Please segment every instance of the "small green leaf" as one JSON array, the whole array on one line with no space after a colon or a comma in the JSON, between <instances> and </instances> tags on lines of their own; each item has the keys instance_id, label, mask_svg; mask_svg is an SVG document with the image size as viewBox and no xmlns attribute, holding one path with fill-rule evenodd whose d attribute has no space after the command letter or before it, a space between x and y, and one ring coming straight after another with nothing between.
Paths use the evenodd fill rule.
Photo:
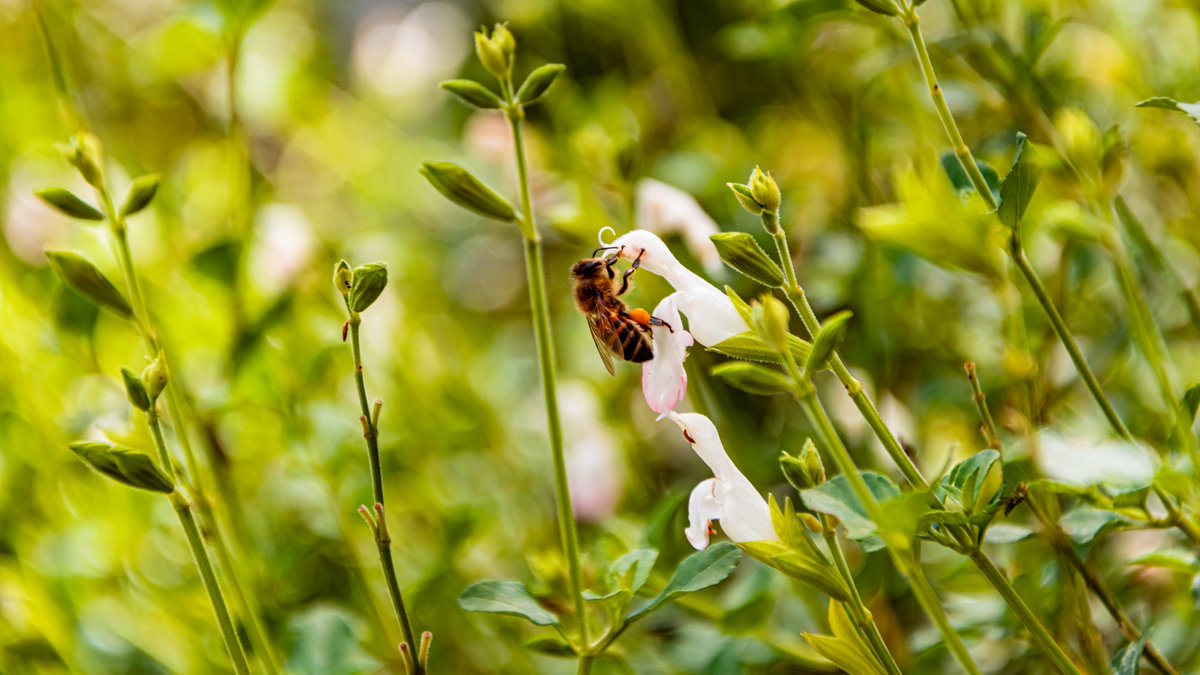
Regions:
<instances>
[{"instance_id":1,"label":"small green leaf","mask_svg":"<svg viewBox=\"0 0 1200 675\"><path fill-rule=\"evenodd\" d=\"M1187 419L1194 423L1198 408L1200 408L1200 383L1194 383L1187 387L1183 396L1183 403L1188 414Z\"/></svg>"},{"instance_id":2,"label":"small green leaf","mask_svg":"<svg viewBox=\"0 0 1200 675\"><path fill-rule=\"evenodd\" d=\"M729 542L721 542L689 556L682 561L661 593L628 615L626 621L631 622L648 614L678 595L699 591L719 583L733 573L742 556L741 550Z\"/></svg>"},{"instance_id":3,"label":"small green leaf","mask_svg":"<svg viewBox=\"0 0 1200 675\"><path fill-rule=\"evenodd\" d=\"M139 177L132 182L120 211L121 215L125 217L130 216L144 209L153 200L160 183L160 178L156 173Z\"/></svg>"},{"instance_id":4,"label":"small green leaf","mask_svg":"<svg viewBox=\"0 0 1200 675\"><path fill-rule=\"evenodd\" d=\"M955 190L961 196L965 196L975 192L974 186L955 153L951 151L946 151L941 156L940 161L943 169ZM977 159L976 164L995 201L1000 202L1001 181L997 172L990 164Z\"/></svg>"},{"instance_id":5,"label":"small green leaf","mask_svg":"<svg viewBox=\"0 0 1200 675\"><path fill-rule=\"evenodd\" d=\"M1129 562L1129 565L1138 565L1148 567L1162 568L1187 574L1193 574L1200 571L1200 564L1194 551L1174 548L1169 548L1157 551L1138 558Z\"/></svg>"},{"instance_id":6,"label":"small green leaf","mask_svg":"<svg viewBox=\"0 0 1200 675\"><path fill-rule=\"evenodd\" d=\"M1110 663L1110 669L1113 675L1136 675L1140 672L1139 663L1143 650L1150 637L1151 631L1147 630L1136 640L1120 650L1113 658Z\"/></svg>"},{"instance_id":7,"label":"small green leaf","mask_svg":"<svg viewBox=\"0 0 1200 675\"><path fill-rule=\"evenodd\" d=\"M1027 138L1025 134L1017 132L1016 151L1013 164L1001 187L1001 201L997 212L1000 220L1010 228L1017 229L1037 187L1037 178L1034 168L1029 160L1027 149Z\"/></svg>"},{"instance_id":8,"label":"small green leaf","mask_svg":"<svg viewBox=\"0 0 1200 675\"><path fill-rule=\"evenodd\" d=\"M1113 512L1085 507L1077 507L1064 515L1059 522L1060 528L1077 544L1083 546L1089 544L1102 533L1119 527L1128 522L1125 518Z\"/></svg>"},{"instance_id":9,"label":"small green leaf","mask_svg":"<svg viewBox=\"0 0 1200 675\"><path fill-rule=\"evenodd\" d=\"M564 70L565 66L561 64L546 64L532 71L520 87L516 96L519 103L523 105L529 105L540 100Z\"/></svg>"},{"instance_id":10,"label":"small green leaf","mask_svg":"<svg viewBox=\"0 0 1200 675\"><path fill-rule=\"evenodd\" d=\"M730 286L726 285L724 288L725 293L732 303L745 324L749 327L753 325L752 309L749 304L744 301Z\"/></svg>"},{"instance_id":11,"label":"small green leaf","mask_svg":"<svg viewBox=\"0 0 1200 675\"><path fill-rule=\"evenodd\" d=\"M429 181L431 185L452 202L459 206L482 216L506 222L512 222L516 220L515 212L511 204L465 169L452 163L444 162L423 162L419 171Z\"/></svg>"},{"instance_id":12,"label":"small green leaf","mask_svg":"<svg viewBox=\"0 0 1200 675\"><path fill-rule=\"evenodd\" d=\"M850 311L844 310L837 313L825 321L814 338L812 350L805 361L805 370L810 375L824 368L837 347L844 338L847 331L847 325L852 315Z\"/></svg>"},{"instance_id":13,"label":"small green leaf","mask_svg":"<svg viewBox=\"0 0 1200 675\"><path fill-rule=\"evenodd\" d=\"M1001 458L997 451L989 449L982 451L955 465L945 477L938 481L935 490L942 499L953 497L968 514L980 509L996 495L1002 480L1002 473L997 466ZM976 504L982 497L986 497L983 504ZM986 485L986 496L981 491ZM997 469L996 474L992 473L992 469Z\"/></svg>"},{"instance_id":14,"label":"small green leaf","mask_svg":"<svg viewBox=\"0 0 1200 675\"><path fill-rule=\"evenodd\" d=\"M472 107L483 109L497 109L502 106L502 102L496 94L481 84L472 80L457 79L441 82L439 86L454 95L458 100Z\"/></svg>"},{"instance_id":15,"label":"small green leaf","mask_svg":"<svg viewBox=\"0 0 1200 675\"><path fill-rule=\"evenodd\" d=\"M839 474L819 486L799 492L805 508L837 517L846 529L847 536L853 539L863 539L876 533L876 525L868 516L865 508L854 495L847 478ZM873 472L865 471L860 473L870 491L880 503L886 502L900 497L901 491L891 479L886 476Z\"/></svg>"},{"instance_id":16,"label":"small green leaf","mask_svg":"<svg viewBox=\"0 0 1200 675\"><path fill-rule=\"evenodd\" d=\"M849 599L848 592L834 568L830 565L803 554L800 549L790 549L779 542L769 541L741 542L736 545L753 559L803 583L807 584L834 599Z\"/></svg>"},{"instance_id":17,"label":"small green leaf","mask_svg":"<svg viewBox=\"0 0 1200 675\"><path fill-rule=\"evenodd\" d=\"M726 183L727 187L732 191L736 199L743 209L753 215L761 215L764 211L764 207L755 200L749 185L734 183Z\"/></svg>"},{"instance_id":18,"label":"small green leaf","mask_svg":"<svg viewBox=\"0 0 1200 675\"><path fill-rule=\"evenodd\" d=\"M65 188L49 188L34 192L43 202L67 216L81 220L100 221L104 219L103 214L98 210Z\"/></svg>"},{"instance_id":19,"label":"small green leaf","mask_svg":"<svg viewBox=\"0 0 1200 675\"><path fill-rule=\"evenodd\" d=\"M100 442L75 442L67 446L82 460L98 472L118 482L136 488L155 492L170 493L175 490L172 482L149 457L142 453Z\"/></svg>"},{"instance_id":20,"label":"small green leaf","mask_svg":"<svg viewBox=\"0 0 1200 675\"><path fill-rule=\"evenodd\" d=\"M141 377L126 368L122 368L121 372L128 399L133 406L144 412L149 410L151 405L151 401Z\"/></svg>"},{"instance_id":21,"label":"small green leaf","mask_svg":"<svg viewBox=\"0 0 1200 675\"><path fill-rule=\"evenodd\" d=\"M133 311L129 303L121 293L97 267L75 252L47 250L46 255L53 270L63 283L98 305L112 311L123 318L133 319Z\"/></svg>"},{"instance_id":22,"label":"small green leaf","mask_svg":"<svg viewBox=\"0 0 1200 675\"><path fill-rule=\"evenodd\" d=\"M742 391L753 394L766 396L789 392L791 382L782 372L757 364L744 361L730 361L717 365L712 369L711 373L731 386Z\"/></svg>"},{"instance_id":23,"label":"small green leaf","mask_svg":"<svg viewBox=\"0 0 1200 675\"><path fill-rule=\"evenodd\" d=\"M648 580L658 556L658 550L651 548L644 548L628 552L612 564L608 573L608 582L611 588L620 588L634 594L643 587Z\"/></svg>"},{"instance_id":24,"label":"small green leaf","mask_svg":"<svg viewBox=\"0 0 1200 675\"><path fill-rule=\"evenodd\" d=\"M1176 111L1186 115L1199 125L1200 123L1200 102L1188 104L1189 103L1181 103L1174 99L1169 97L1154 97L1142 101L1136 104L1136 107L1147 108L1155 108Z\"/></svg>"},{"instance_id":25,"label":"small green leaf","mask_svg":"<svg viewBox=\"0 0 1200 675\"><path fill-rule=\"evenodd\" d=\"M746 332L727 339L715 345L708 347L708 351L713 351L734 358L751 361L780 364L782 360L780 355L768 346L754 332ZM804 362L807 358L811 351L811 344L793 335L788 335L788 341L792 354L797 361Z\"/></svg>"},{"instance_id":26,"label":"small green leaf","mask_svg":"<svg viewBox=\"0 0 1200 675\"><path fill-rule=\"evenodd\" d=\"M460 607L467 611L500 614L522 617L539 626L547 626L558 625L559 621L556 616L541 606L522 583L509 581L485 580L473 584L460 595L458 602Z\"/></svg>"},{"instance_id":27,"label":"small green leaf","mask_svg":"<svg viewBox=\"0 0 1200 675\"><path fill-rule=\"evenodd\" d=\"M888 16L899 16L901 12L892 0L854 0L861 6L873 12Z\"/></svg>"},{"instance_id":28,"label":"small green leaf","mask_svg":"<svg viewBox=\"0 0 1200 675\"><path fill-rule=\"evenodd\" d=\"M363 312L376 301L386 286L388 277L386 264L381 262L362 264L353 270L353 283L349 298L350 308L356 312Z\"/></svg>"},{"instance_id":29,"label":"small green leaf","mask_svg":"<svg viewBox=\"0 0 1200 675\"><path fill-rule=\"evenodd\" d=\"M762 249L752 235L742 232L727 232L713 235L710 238L722 260L731 268L757 282L772 288L781 287L784 282L783 271Z\"/></svg>"},{"instance_id":30,"label":"small green leaf","mask_svg":"<svg viewBox=\"0 0 1200 675\"><path fill-rule=\"evenodd\" d=\"M240 239L230 238L216 241L192 256L189 261L192 267L204 275L214 280L231 287L235 284L244 246Z\"/></svg>"},{"instance_id":31,"label":"small green leaf","mask_svg":"<svg viewBox=\"0 0 1200 675\"><path fill-rule=\"evenodd\" d=\"M558 635L549 634L535 637L524 642L523 647L531 651L551 656L561 656L565 657L575 655L575 650L568 642Z\"/></svg>"}]
</instances>

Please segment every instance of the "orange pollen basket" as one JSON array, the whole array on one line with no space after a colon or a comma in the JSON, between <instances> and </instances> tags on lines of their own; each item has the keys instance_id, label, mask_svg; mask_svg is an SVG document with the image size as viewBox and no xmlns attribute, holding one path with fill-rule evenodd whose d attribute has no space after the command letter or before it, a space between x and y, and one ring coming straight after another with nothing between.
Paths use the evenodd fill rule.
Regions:
<instances>
[{"instance_id":1,"label":"orange pollen basket","mask_svg":"<svg viewBox=\"0 0 1200 675\"><path fill-rule=\"evenodd\" d=\"M640 325L646 326L650 324L650 315L646 310L639 308L629 310L629 317Z\"/></svg>"}]
</instances>

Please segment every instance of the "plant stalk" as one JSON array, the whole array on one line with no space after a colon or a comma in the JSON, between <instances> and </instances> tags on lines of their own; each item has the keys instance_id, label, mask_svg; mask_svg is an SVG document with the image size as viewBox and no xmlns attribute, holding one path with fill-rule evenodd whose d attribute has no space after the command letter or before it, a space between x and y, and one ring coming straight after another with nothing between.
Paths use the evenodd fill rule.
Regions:
<instances>
[{"instance_id":1,"label":"plant stalk","mask_svg":"<svg viewBox=\"0 0 1200 675\"><path fill-rule=\"evenodd\" d=\"M578 643L585 651L590 644L589 627L583 591L583 578L577 528L570 497L556 387L556 365L540 238L533 210L523 132L523 111L513 97L511 83L504 89L509 100L506 114L512 133L521 206L520 224L524 239L524 255L540 372L546 410L548 431L553 467L560 536L568 566L570 589L579 630ZM587 672L591 665L591 655L580 654L579 672Z\"/></svg>"},{"instance_id":2,"label":"plant stalk","mask_svg":"<svg viewBox=\"0 0 1200 675\"><path fill-rule=\"evenodd\" d=\"M865 605L857 586L836 533L835 527L828 516L821 515L823 535L839 573L848 588L850 600L846 605L852 618L871 646L878 660L890 675L902 675L902 672L884 641L872 614Z\"/></svg>"},{"instance_id":3,"label":"plant stalk","mask_svg":"<svg viewBox=\"0 0 1200 675\"><path fill-rule=\"evenodd\" d=\"M416 655L418 647L397 578L391 547L392 542L387 527L380 455L378 444L378 427L373 417L366 392L364 378L360 336L361 316L350 309L347 302L347 308L350 313L350 336L355 373L356 389L361 411L360 420L368 453L374 503L374 523L371 527L373 532L383 573L395 614L400 625L409 654ZM424 667L414 658L411 662L415 675L421 675Z\"/></svg>"}]
</instances>

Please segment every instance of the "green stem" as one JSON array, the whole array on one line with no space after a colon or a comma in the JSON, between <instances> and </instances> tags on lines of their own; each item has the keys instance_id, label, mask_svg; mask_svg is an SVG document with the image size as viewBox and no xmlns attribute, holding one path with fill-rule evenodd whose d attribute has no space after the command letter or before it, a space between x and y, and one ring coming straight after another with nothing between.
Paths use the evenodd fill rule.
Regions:
<instances>
[{"instance_id":1,"label":"green stem","mask_svg":"<svg viewBox=\"0 0 1200 675\"><path fill-rule=\"evenodd\" d=\"M858 589L833 525L828 516L821 516L823 535L839 573L848 588L850 600L847 604L849 613L870 644L878 660L891 675L903 675L885 642L871 613L865 605Z\"/></svg>"},{"instance_id":2,"label":"green stem","mask_svg":"<svg viewBox=\"0 0 1200 675\"><path fill-rule=\"evenodd\" d=\"M560 535L569 570L570 588L579 630L579 644L586 650L590 643L585 601L583 597L583 585L577 529L570 498L556 388L556 365L540 238L533 210L522 126L523 112L518 104L511 99L511 85L506 88L509 98L507 116L512 132L521 205L520 227L524 235L524 251L530 300L539 362L539 371L543 389L553 466ZM585 655L581 655L580 668L589 667L582 662L591 660Z\"/></svg>"},{"instance_id":3,"label":"green stem","mask_svg":"<svg viewBox=\"0 0 1200 675\"><path fill-rule=\"evenodd\" d=\"M973 393L972 399L980 416L982 423L981 428L989 447L997 450L1001 447L995 424L986 403L986 398L977 377L976 368L974 362L967 362L964 367Z\"/></svg>"},{"instance_id":4,"label":"green stem","mask_svg":"<svg viewBox=\"0 0 1200 675\"><path fill-rule=\"evenodd\" d=\"M416 658L418 647L397 578L391 547L392 542L386 523L386 515L380 456L378 444L378 427L368 401L364 378L360 336L361 316L347 306L350 316L350 335L357 393L361 412L360 420L368 453L374 503L374 522L371 527L373 532L383 573L393 607L402 631L405 644L412 659L413 669L416 675L423 673L423 667Z\"/></svg>"},{"instance_id":5,"label":"green stem","mask_svg":"<svg viewBox=\"0 0 1200 675\"><path fill-rule=\"evenodd\" d=\"M217 619L225 645L235 672L239 675L249 674L250 670L243 649L224 599L188 499L178 487L169 497L180 521L193 557ZM174 482L176 475L162 432L157 412L153 405L147 413L147 419L164 473Z\"/></svg>"}]
</instances>

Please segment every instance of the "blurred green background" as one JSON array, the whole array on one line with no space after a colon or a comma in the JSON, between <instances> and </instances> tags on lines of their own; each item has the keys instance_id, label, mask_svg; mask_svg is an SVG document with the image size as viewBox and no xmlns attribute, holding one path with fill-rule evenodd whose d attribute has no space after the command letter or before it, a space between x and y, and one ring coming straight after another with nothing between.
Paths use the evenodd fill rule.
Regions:
<instances>
[{"instance_id":1,"label":"blurred green background","mask_svg":"<svg viewBox=\"0 0 1200 675\"><path fill-rule=\"evenodd\" d=\"M521 579L542 591L562 586L550 467L518 232L451 207L416 172L422 159L456 160L511 196L515 190L509 136L501 115L468 110L436 87L442 79L485 76L472 54L472 29L507 20L519 43L517 72L560 61L568 70L529 121L534 193L545 232L566 431L588 571L595 579L617 555L646 542L662 549L662 570L687 553L681 501L707 470L643 403L636 366L608 379L569 297L568 265L591 252L600 227L635 228L639 180L652 177L693 194L722 229L761 233L724 188L759 164L777 177L801 282L821 314L848 307L856 313L844 355L928 474L982 447L962 362L976 360L998 421L1014 439L1046 426L1087 443L1106 429L1041 315L1012 281L990 219L958 201L938 159L947 148L902 27L843 0L326 1L39 0L79 106L107 149L116 191L143 172L164 176L154 206L131 221L130 238L149 301L200 424L196 436L246 584L289 671L352 674L394 667L396 635L370 537L354 510L371 496L347 346L339 340L344 313L329 277L334 261L388 261L392 282L363 324L368 394L382 398L384 473L399 574L418 629L432 630L435 673L569 672L574 664L521 649L534 632L519 620L464 614L454 602L467 583L485 577ZM125 402L118 369L145 365L142 345L130 327L65 290L47 267L43 247L78 249L115 277L115 264L102 233L50 211L31 192L53 184L88 192L53 147L75 130L63 118L33 10L27 0L0 0L0 186L0 673L209 673L228 668L210 608L166 501L96 477L65 448L68 441L105 433L147 450L151 443ZM1170 427L1152 378L1134 349L1105 244L1115 233L1088 199L1120 189L1175 273L1135 258L1183 381L1200 367L1196 327L1177 291L1200 271L1198 128L1182 115L1133 107L1153 94L1200 99L1200 10L1185 0L929 0L921 11L946 96L977 156L1005 172L1019 129L1038 145L1047 174L1027 216L1029 250L1111 395L1136 434L1165 448ZM736 577L689 607L667 610L623 638L619 648L638 673L802 672L780 647L824 626L815 595L748 561ZM798 449L809 429L789 400L743 395L706 375L716 356L693 349L689 406L713 415L734 458L759 488L785 494L774 457ZM1138 618L1155 617L1155 641L1179 663L1199 667L1188 576L1123 566L1132 556L1170 544L1169 534L1114 535L1091 551ZM931 575L982 667L993 673L1041 672L1014 619L961 559L930 552ZM853 552L877 619L910 672L953 672L953 666L883 555ZM1078 611L1058 593L1059 563L1046 544L1033 540L996 551L1021 591L1054 631L1071 641ZM826 397L861 464L892 470L832 379ZM1103 133L1115 124L1129 147L1119 180L1102 161ZM651 308L669 289L644 273L631 301ZM760 291L747 280L709 266L710 277L750 297ZM676 234L666 240L697 271L704 252ZM1025 324L1032 360L1006 338ZM1101 621L1110 654L1123 641Z\"/></svg>"}]
</instances>

